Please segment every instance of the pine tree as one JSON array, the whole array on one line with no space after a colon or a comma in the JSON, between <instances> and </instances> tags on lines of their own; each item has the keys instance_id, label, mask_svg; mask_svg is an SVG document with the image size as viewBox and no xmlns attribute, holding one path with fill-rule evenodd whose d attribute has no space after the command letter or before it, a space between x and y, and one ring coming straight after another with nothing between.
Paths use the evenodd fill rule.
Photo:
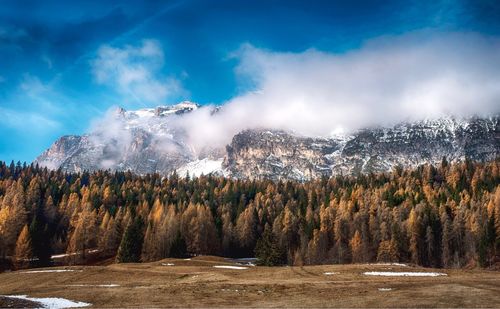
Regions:
<instances>
[{"instance_id":1,"label":"pine tree","mask_svg":"<svg viewBox=\"0 0 500 309\"><path fill-rule=\"evenodd\" d=\"M257 259L257 264L263 266L273 266L286 264L286 253L280 248L278 243L273 235L272 230L267 225L261 238L257 242L255 249L255 255Z\"/></svg>"},{"instance_id":2,"label":"pine tree","mask_svg":"<svg viewBox=\"0 0 500 309\"><path fill-rule=\"evenodd\" d=\"M140 262L142 247L144 236L144 222L141 217L138 216L127 228L123 236L118 252L116 259L117 263L127 263Z\"/></svg>"}]
</instances>

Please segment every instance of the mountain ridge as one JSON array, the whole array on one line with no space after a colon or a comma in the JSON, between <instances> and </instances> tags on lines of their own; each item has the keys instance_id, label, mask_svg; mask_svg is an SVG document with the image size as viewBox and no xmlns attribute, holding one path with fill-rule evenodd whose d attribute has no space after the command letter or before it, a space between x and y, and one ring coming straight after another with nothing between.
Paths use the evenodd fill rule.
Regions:
<instances>
[{"instance_id":1,"label":"mountain ridge","mask_svg":"<svg viewBox=\"0 0 500 309\"><path fill-rule=\"evenodd\" d=\"M248 129L235 134L225 148L216 148L196 153L185 132L171 123L183 120L183 116L197 110L201 106L188 100L175 105L129 111L119 108L107 120L106 127L98 127L88 134L63 136L37 158L34 162L52 169L60 168L71 172L87 170L107 169L123 171L129 170L139 174L153 173L168 174L176 171L182 175L195 175L211 173L238 178L258 178L304 180L327 176L389 171L396 166L411 167L427 163L439 163L444 156L453 162L468 158L479 161L495 160L500 154L500 139L499 116L460 118L447 117L411 122L400 123L392 127L365 128L349 134L337 134L327 137L311 137L288 131L267 129ZM211 113L217 113L222 107L217 107Z\"/></svg>"}]
</instances>

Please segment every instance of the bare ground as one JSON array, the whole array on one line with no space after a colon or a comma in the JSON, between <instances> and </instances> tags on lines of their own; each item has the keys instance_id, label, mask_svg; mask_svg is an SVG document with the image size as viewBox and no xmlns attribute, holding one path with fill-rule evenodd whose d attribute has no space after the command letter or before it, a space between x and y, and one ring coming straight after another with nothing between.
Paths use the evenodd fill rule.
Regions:
<instances>
[{"instance_id":1,"label":"bare ground","mask_svg":"<svg viewBox=\"0 0 500 309\"><path fill-rule=\"evenodd\" d=\"M243 270L214 268L215 265L236 265L220 257L198 257L191 260L168 259L152 263L132 264L114 264L107 266L92 266L58 267L53 269L70 269L75 271L54 273L25 273L21 271L0 274L0 295L13 295L26 294L33 297L61 297L76 301L92 303L94 307L461 307L500 307L500 272L477 270L439 270L389 265L330 265L295 267L251 267ZM403 271L444 272L448 276L430 277L384 277L363 275L367 271ZM339 274L325 275L324 272L334 272ZM165 266L171 262L175 266Z\"/></svg>"}]
</instances>

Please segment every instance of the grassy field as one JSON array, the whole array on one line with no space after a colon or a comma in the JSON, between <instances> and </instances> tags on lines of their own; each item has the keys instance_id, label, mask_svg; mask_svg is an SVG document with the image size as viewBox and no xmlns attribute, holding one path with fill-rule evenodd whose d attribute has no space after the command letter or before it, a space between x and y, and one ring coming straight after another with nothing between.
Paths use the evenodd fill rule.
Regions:
<instances>
[{"instance_id":1,"label":"grassy field","mask_svg":"<svg viewBox=\"0 0 500 309\"><path fill-rule=\"evenodd\" d=\"M500 272L473 270L437 270L391 265L331 265L296 267L249 267L245 269L217 268L213 266L231 266L236 264L223 258L206 256L194 258L190 260L168 259L152 263L134 264L114 264L107 266L58 267L53 269L70 271L56 272L35 272L19 271L0 274L0 295L15 295L24 294L34 297L58 297L90 303L95 307L500 307ZM372 271L387 272L440 272L448 275L433 277L396 277L368 276L363 273Z\"/></svg>"}]
</instances>

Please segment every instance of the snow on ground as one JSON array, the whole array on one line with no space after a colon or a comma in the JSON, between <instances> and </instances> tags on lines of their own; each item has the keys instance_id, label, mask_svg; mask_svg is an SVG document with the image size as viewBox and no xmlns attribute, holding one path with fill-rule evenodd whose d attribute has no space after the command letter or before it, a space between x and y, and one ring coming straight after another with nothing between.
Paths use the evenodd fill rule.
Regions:
<instances>
[{"instance_id":1,"label":"snow on ground","mask_svg":"<svg viewBox=\"0 0 500 309\"><path fill-rule=\"evenodd\" d=\"M391 291L394 289L390 288L378 288L378 291Z\"/></svg>"},{"instance_id":2,"label":"snow on ground","mask_svg":"<svg viewBox=\"0 0 500 309\"><path fill-rule=\"evenodd\" d=\"M367 265L383 266L393 266L408 267L408 265L403 263L371 263Z\"/></svg>"},{"instance_id":3,"label":"snow on ground","mask_svg":"<svg viewBox=\"0 0 500 309\"><path fill-rule=\"evenodd\" d=\"M176 264L172 263L161 263L162 266L173 266Z\"/></svg>"},{"instance_id":4,"label":"snow on ground","mask_svg":"<svg viewBox=\"0 0 500 309\"><path fill-rule=\"evenodd\" d=\"M444 273L428 272L379 272L373 271L375 272L366 272L362 273L365 275L376 276L402 276L419 277L423 277L427 276L432 277L442 276L446 276L448 275Z\"/></svg>"},{"instance_id":5,"label":"snow on ground","mask_svg":"<svg viewBox=\"0 0 500 309\"><path fill-rule=\"evenodd\" d=\"M241 270L248 269L248 267L237 266L223 265L216 265L218 266L213 266L214 268L231 269Z\"/></svg>"},{"instance_id":6,"label":"snow on ground","mask_svg":"<svg viewBox=\"0 0 500 309\"><path fill-rule=\"evenodd\" d=\"M192 259L190 258L186 258L183 260L189 261Z\"/></svg>"},{"instance_id":7,"label":"snow on ground","mask_svg":"<svg viewBox=\"0 0 500 309\"><path fill-rule=\"evenodd\" d=\"M44 270L36 270L20 272L23 273L52 273L69 272L82 272L82 270L64 269L48 269Z\"/></svg>"},{"instance_id":8,"label":"snow on ground","mask_svg":"<svg viewBox=\"0 0 500 309\"><path fill-rule=\"evenodd\" d=\"M324 272L324 275L330 276L328 275L335 275L340 273L336 272Z\"/></svg>"},{"instance_id":9,"label":"snow on ground","mask_svg":"<svg viewBox=\"0 0 500 309\"><path fill-rule=\"evenodd\" d=\"M77 302L62 298L41 298L29 297L26 295L5 295L5 297L12 298L22 299L36 302L42 304L43 308L59 309L60 308L73 308L86 307L92 305L89 303L81 302Z\"/></svg>"},{"instance_id":10,"label":"snow on ground","mask_svg":"<svg viewBox=\"0 0 500 309\"><path fill-rule=\"evenodd\" d=\"M77 253L69 253L53 255L51 257L52 259L56 259L65 257L72 256L79 254L79 252L75 252ZM95 253L99 251L98 249L95 249L87 251L87 253Z\"/></svg>"},{"instance_id":11,"label":"snow on ground","mask_svg":"<svg viewBox=\"0 0 500 309\"><path fill-rule=\"evenodd\" d=\"M232 261L241 265L250 266L254 267L255 265L256 267L255 263L257 260L257 258L238 258L234 259L227 259L231 261Z\"/></svg>"},{"instance_id":12,"label":"snow on ground","mask_svg":"<svg viewBox=\"0 0 500 309\"><path fill-rule=\"evenodd\" d=\"M200 176L201 174L205 175L222 170L222 165L223 159L213 160L206 158L203 159L190 162L178 169L177 172L180 176L184 177L189 173L190 176Z\"/></svg>"}]
</instances>

